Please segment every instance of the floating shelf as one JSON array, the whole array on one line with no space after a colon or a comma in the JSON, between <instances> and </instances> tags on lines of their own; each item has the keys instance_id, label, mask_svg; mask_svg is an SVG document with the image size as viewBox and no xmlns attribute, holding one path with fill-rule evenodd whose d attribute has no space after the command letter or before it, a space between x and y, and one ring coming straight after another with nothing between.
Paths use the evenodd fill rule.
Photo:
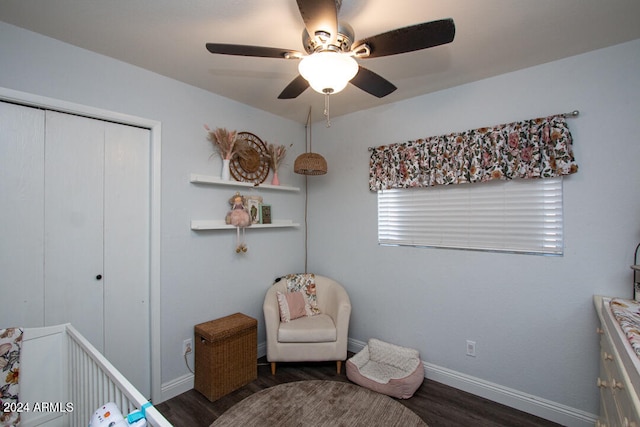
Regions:
<instances>
[{"instance_id":1,"label":"floating shelf","mask_svg":"<svg viewBox=\"0 0 640 427\"><path fill-rule=\"evenodd\" d=\"M239 187L271 190L282 191L297 192L301 190L297 187L294 187L278 185L264 184L266 183L256 184L248 182L243 182L231 180L223 180L218 177L198 174L194 174L192 173L190 177L190 182L199 184L203 184L225 186Z\"/></svg>"},{"instance_id":2,"label":"floating shelf","mask_svg":"<svg viewBox=\"0 0 640 427\"><path fill-rule=\"evenodd\" d=\"M191 229L196 231L207 230L236 230L235 226L227 224L222 220L191 220ZM276 228L297 227L301 225L290 220L277 220L270 224L253 224L246 229L271 228Z\"/></svg>"}]
</instances>

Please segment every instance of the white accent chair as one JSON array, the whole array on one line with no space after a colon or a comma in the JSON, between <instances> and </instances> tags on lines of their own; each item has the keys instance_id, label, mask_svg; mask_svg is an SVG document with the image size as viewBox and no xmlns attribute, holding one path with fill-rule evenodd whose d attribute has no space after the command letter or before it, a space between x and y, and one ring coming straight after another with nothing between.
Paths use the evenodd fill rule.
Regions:
<instances>
[{"instance_id":1,"label":"white accent chair","mask_svg":"<svg viewBox=\"0 0 640 427\"><path fill-rule=\"evenodd\" d=\"M277 296L277 292L287 293L287 280L283 279L275 282L266 293L263 306L266 330L267 360L271 365L271 372L275 375L277 362L305 362L336 361L338 375L341 371L342 363L347 357L347 350L348 330L351 311L351 306L349 297L342 285L331 279L323 276L315 275L317 302L320 314L309 317L303 317L287 322L281 322Z\"/></svg>"}]
</instances>

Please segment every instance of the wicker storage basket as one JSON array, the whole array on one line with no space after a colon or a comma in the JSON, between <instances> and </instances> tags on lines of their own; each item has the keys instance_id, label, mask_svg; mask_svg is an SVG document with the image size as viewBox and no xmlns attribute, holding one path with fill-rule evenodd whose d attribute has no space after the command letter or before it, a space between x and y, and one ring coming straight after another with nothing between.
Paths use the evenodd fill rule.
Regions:
<instances>
[{"instance_id":1,"label":"wicker storage basket","mask_svg":"<svg viewBox=\"0 0 640 427\"><path fill-rule=\"evenodd\" d=\"M257 378L257 320L240 313L236 313L222 318L199 324L194 327L195 337L195 388L212 402L252 381Z\"/></svg>"}]
</instances>

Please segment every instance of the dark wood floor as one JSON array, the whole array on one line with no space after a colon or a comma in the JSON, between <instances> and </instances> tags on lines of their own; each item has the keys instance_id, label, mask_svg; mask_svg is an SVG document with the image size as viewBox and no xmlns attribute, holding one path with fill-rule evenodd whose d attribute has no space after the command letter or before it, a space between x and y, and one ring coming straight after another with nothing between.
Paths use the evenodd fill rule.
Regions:
<instances>
[{"instance_id":1,"label":"dark wood floor","mask_svg":"<svg viewBox=\"0 0 640 427\"><path fill-rule=\"evenodd\" d=\"M420 416L431 427L451 427L455 426L476 427L510 427L559 426L554 423L487 400L430 380L426 379L411 399L397 400ZM155 406L175 427L207 427L225 411L251 394L272 386L293 381L314 380L349 381L344 372L344 365L340 376L336 372L335 363L279 363L276 375L272 375L265 359L258 360L258 378L251 383L213 402L209 402L205 397L195 390L191 390Z\"/></svg>"}]
</instances>

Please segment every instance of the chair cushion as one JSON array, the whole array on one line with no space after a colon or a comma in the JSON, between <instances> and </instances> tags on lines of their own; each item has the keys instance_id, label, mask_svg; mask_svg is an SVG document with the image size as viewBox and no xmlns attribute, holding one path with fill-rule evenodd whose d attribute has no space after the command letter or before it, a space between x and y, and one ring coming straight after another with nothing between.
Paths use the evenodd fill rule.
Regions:
<instances>
[{"instance_id":1,"label":"chair cushion","mask_svg":"<svg viewBox=\"0 0 640 427\"><path fill-rule=\"evenodd\" d=\"M302 292L289 292L285 293L277 292L277 296L279 308L281 322L288 322L307 315L305 300Z\"/></svg>"},{"instance_id":2,"label":"chair cushion","mask_svg":"<svg viewBox=\"0 0 640 427\"><path fill-rule=\"evenodd\" d=\"M290 274L285 276L288 292L301 292L305 299L306 304L307 316L313 316L320 313L318 306L315 278L315 274L309 273L299 274Z\"/></svg>"},{"instance_id":3,"label":"chair cushion","mask_svg":"<svg viewBox=\"0 0 640 427\"><path fill-rule=\"evenodd\" d=\"M288 342L295 343L307 342L311 343L318 342L335 342L337 338L337 334L336 327L331 317L325 314L321 314L311 317L303 317L284 323L280 323L278 330L278 342L284 343Z\"/></svg>"}]
</instances>

